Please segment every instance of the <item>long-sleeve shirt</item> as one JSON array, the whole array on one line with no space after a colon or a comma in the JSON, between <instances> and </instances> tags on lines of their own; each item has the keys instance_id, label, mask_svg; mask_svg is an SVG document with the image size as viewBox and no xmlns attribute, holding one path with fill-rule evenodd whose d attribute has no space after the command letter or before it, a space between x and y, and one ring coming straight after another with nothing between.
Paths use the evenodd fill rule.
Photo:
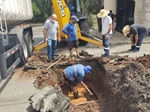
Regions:
<instances>
[{"instance_id":1,"label":"long-sleeve shirt","mask_svg":"<svg viewBox=\"0 0 150 112\"><path fill-rule=\"evenodd\" d=\"M75 80L77 76L79 84L83 79L83 78L85 75L85 73L84 66L80 64L75 64L77 65L67 67L64 71L66 76L66 78L70 79L71 80Z\"/></svg>"},{"instance_id":2,"label":"long-sleeve shirt","mask_svg":"<svg viewBox=\"0 0 150 112\"><path fill-rule=\"evenodd\" d=\"M76 29L77 31L76 24L71 24L70 22L62 29L63 33L66 33L64 34L69 35L68 40L69 41L74 41L78 39L77 34L77 33Z\"/></svg>"}]
</instances>

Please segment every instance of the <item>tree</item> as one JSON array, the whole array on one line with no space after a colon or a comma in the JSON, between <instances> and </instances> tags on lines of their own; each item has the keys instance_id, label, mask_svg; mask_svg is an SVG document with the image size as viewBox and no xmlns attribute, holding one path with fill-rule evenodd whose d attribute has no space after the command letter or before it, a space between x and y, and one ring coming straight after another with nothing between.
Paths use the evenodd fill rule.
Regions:
<instances>
[{"instance_id":1,"label":"tree","mask_svg":"<svg viewBox=\"0 0 150 112\"><path fill-rule=\"evenodd\" d=\"M52 5L51 0L32 0L33 14L34 14L33 19L34 22L44 22L52 13Z\"/></svg>"},{"instance_id":2,"label":"tree","mask_svg":"<svg viewBox=\"0 0 150 112\"><path fill-rule=\"evenodd\" d=\"M53 12L52 4L52 0L32 0L33 11L34 15L33 20L35 22L44 22ZM99 10L96 8L101 8L101 1L103 0L80 0L81 4L82 15L86 16L87 17L91 17L88 15L94 14L96 14L100 11L96 11ZM91 22L91 19L90 20Z\"/></svg>"}]
</instances>

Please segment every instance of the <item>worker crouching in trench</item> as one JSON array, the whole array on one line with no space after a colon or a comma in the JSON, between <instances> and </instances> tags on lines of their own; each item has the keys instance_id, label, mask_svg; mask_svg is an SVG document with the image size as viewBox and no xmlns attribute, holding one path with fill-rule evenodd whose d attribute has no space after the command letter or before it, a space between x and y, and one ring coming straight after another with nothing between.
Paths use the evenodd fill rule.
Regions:
<instances>
[{"instance_id":1,"label":"worker crouching in trench","mask_svg":"<svg viewBox=\"0 0 150 112\"><path fill-rule=\"evenodd\" d=\"M75 99L79 98L77 87L77 84L82 82L83 78L84 78L85 74L91 74L92 69L91 66L84 66L81 64L75 64L77 65L70 66L65 69L64 72L65 82L66 80L67 86L68 86L70 91L73 92L74 96Z\"/></svg>"}]
</instances>

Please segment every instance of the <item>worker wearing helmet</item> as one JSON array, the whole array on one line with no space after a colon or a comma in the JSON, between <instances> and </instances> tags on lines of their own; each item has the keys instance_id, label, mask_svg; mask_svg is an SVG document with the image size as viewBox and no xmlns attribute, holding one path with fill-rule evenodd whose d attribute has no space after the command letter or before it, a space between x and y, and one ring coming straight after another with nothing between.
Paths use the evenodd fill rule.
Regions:
<instances>
[{"instance_id":1,"label":"worker wearing helmet","mask_svg":"<svg viewBox=\"0 0 150 112\"><path fill-rule=\"evenodd\" d=\"M76 100L79 96L78 97L77 85L79 82L80 84L83 79L86 73L87 74L91 74L92 69L91 66L85 66L81 64L77 64L72 66L67 67L64 71L64 74L65 80L68 86L71 90L69 91L73 91L74 97Z\"/></svg>"},{"instance_id":2,"label":"worker wearing helmet","mask_svg":"<svg viewBox=\"0 0 150 112\"><path fill-rule=\"evenodd\" d=\"M146 27L140 24L132 24L131 26L127 25L124 27L122 31L124 36L127 37L129 37L132 45L131 44L131 49L128 50L131 51L138 52L140 49L140 47L142 43L143 39L147 33L147 31Z\"/></svg>"},{"instance_id":3,"label":"worker wearing helmet","mask_svg":"<svg viewBox=\"0 0 150 112\"><path fill-rule=\"evenodd\" d=\"M104 53L105 51L104 55L101 56L104 57L108 58L110 53L109 50L109 40L112 35L112 20L110 16L108 16L108 15L110 11L109 10L101 9L99 13L97 15L98 18L102 18L102 32L101 32L103 43L104 49Z\"/></svg>"}]
</instances>

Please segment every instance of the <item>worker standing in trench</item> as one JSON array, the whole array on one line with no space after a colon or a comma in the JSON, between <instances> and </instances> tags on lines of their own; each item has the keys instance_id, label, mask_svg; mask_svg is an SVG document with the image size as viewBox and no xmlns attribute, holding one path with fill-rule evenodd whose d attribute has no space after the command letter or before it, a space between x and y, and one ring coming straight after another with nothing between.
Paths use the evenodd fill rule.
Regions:
<instances>
[{"instance_id":1,"label":"worker standing in trench","mask_svg":"<svg viewBox=\"0 0 150 112\"><path fill-rule=\"evenodd\" d=\"M109 43L110 37L111 37L113 32L112 31L112 20L110 16L108 16L109 12L109 10L101 9L99 13L97 15L98 18L102 18L102 30L100 36L102 36L104 51L105 53L101 56L104 57L109 58L110 52L109 47L110 41Z\"/></svg>"},{"instance_id":2,"label":"worker standing in trench","mask_svg":"<svg viewBox=\"0 0 150 112\"><path fill-rule=\"evenodd\" d=\"M144 25L138 24L132 24L131 26L127 25L124 27L122 31L124 36L127 37L129 37L132 45L131 44L131 49L128 50L131 51L138 52L140 49L140 47L143 41L143 39L146 35L147 33L147 29Z\"/></svg>"},{"instance_id":3,"label":"worker standing in trench","mask_svg":"<svg viewBox=\"0 0 150 112\"><path fill-rule=\"evenodd\" d=\"M48 19L45 23L43 31L45 43L46 41L48 45L47 46L48 61L48 62L52 62L50 61L54 60L55 56L54 58L55 54L55 52L57 45L57 40L60 41L61 41L60 36L59 25L57 21L56 22L57 18L56 14L52 14L50 18L51 19Z\"/></svg>"},{"instance_id":4,"label":"worker standing in trench","mask_svg":"<svg viewBox=\"0 0 150 112\"><path fill-rule=\"evenodd\" d=\"M75 48L76 52L78 58L82 58L79 53L79 51L78 38L77 33L76 22L78 22L79 21L77 17L74 15L72 16L71 17L69 22L62 30L62 32L66 34L67 35L68 35L67 45L70 55L70 56L73 60L73 57L74 59L72 49Z\"/></svg>"},{"instance_id":5,"label":"worker standing in trench","mask_svg":"<svg viewBox=\"0 0 150 112\"><path fill-rule=\"evenodd\" d=\"M72 66L67 67L64 71L64 74L65 80L71 92L72 91L74 95L75 100L76 99L79 98L78 94L77 85L79 82L80 84L83 79L86 73L87 74L91 74L92 69L91 66L84 66L81 64L77 64Z\"/></svg>"}]
</instances>

